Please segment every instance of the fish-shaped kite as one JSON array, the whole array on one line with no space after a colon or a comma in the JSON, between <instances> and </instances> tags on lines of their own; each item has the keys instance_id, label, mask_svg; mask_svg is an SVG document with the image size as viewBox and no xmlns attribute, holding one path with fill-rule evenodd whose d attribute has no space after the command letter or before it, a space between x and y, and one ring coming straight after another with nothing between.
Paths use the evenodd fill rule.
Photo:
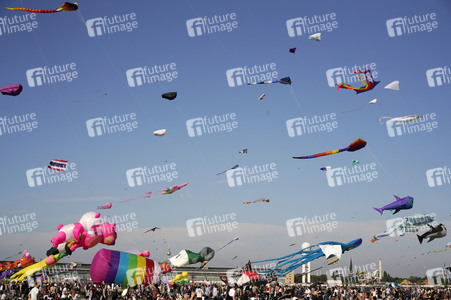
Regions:
<instances>
[{"instance_id":1,"label":"fish-shaped kite","mask_svg":"<svg viewBox=\"0 0 451 300\"><path fill-rule=\"evenodd\" d=\"M73 3L65 2L60 8L51 10L36 9L20 8L10 8L6 7L6 9L13 10L17 10L35 13L55 13L63 11L75 11L78 9L78 5L77 3Z\"/></svg>"},{"instance_id":2,"label":"fish-shaped kite","mask_svg":"<svg viewBox=\"0 0 451 300\"><path fill-rule=\"evenodd\" d=\"M188 182L186 183L182 183L184 184L172 186L165 189L163 189L161 194L171 194L186 186L187 184L188 186Z\"/></svg>"},{"instance_id":3,"label":"fish-shaped kite","mask_svg":"<svg viewBox=\"0 0 451 300\"><path fill-rule=\"evenodd\" d=\"M98 205L97 209L108 209L112 208L112 204L111 202L107 202L105 205L99 206Z\"/></svg>"},{"instance_id":4,"label":"fish-shaped kite","mask_svg":"<svg viewBox=\"0 0 451 300\"><path fill-rule=\"evenodd\" d=\"M410 196L407 196L403 198L399 198L398 196L394 195L395 199L397 200L393 202L380 208L372 207L376 210L382 215L384 210L395 210L393 214L393 215L397 213L401 210L409 209L413 208L414 198Z\"/></svg>"},{"instance_id":5,"label":"fish-shaped kite","mask_svg":"<svg viewBox=\"0 0 451 300\"><path fill-rule=\"evenodd\" d=\"M316 154L307 156L293 157L295 159L309 159L338 153L346 151L351 152L353 152L361 149L365 147L367 143L367 142L362 139L359 138L353 142L348 147L331 151Z\"/></svg>"}]
</instances>

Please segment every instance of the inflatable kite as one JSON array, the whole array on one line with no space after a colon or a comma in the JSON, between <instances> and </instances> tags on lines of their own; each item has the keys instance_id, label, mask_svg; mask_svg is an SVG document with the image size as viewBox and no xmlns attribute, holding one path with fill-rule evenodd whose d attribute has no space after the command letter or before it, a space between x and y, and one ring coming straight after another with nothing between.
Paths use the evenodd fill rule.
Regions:
<instances>
[{"instance_id":1,"label":"inflatable kite","mask_svg":"<svg viewBox=\"0 0 451 300\"><path fill-rule=\"evenodd\" d=\"M157 130L153 132L153 135L158 136L164 136L166 133L166 129L160 129L162 130Z\"/></svg>"},{"instance_id":2,"label":"inflatable kite","mask_svg":"<svg viewBox=\"0 0 451 300\"><path fill-rule=\"evenodd\" d=\"M410 122L417 119L421 118L423 116L413 115L407 115L409 116L397 117L383 117L379 118L379 122L382 124L387 124L391 122L396 122L403 123ZM388 119L387 121L384 120L384 122L382 119Z\"/></svg>"},{"instance_id":3,"label":"inflatable kite","mask_svg":"<svg viewBox=\"0 0 451 300\"><path fill-rule=\"evenodd\" d=\"M384 89L399 90L397 91L401 90L399 88L399 81L394 81L390 83L384 87Z\"/></svg>"},{"instance_id":4,"label":"inflatable kite","mask_svg":"<svg viewBox=\"0 0 451 300\"><path fill-rule=\"evenodd\" d=\"M254 201L248 202L243 202L243 204L250 204L264 202L270 202L270 200L265 198L262 198Z\"/></svg>"},{"instance_id":5,"label":"inflatable kite","mask_svg":"<svg viewBox=\"0 0 451 300\"><path fill-rule=\"evenodd\" d=\"M180 274L178 274L172 279L172 283L177 284L185 284L190 282L189 278L189 274L185 271Z\"/></svg>"},{"instance_id":6,"label":"inflatable kite","mask_svg":"<svg viewBox=\"0 0 451 300\"><path fill-rule=\"evenodd\" d=\"M361 245L363 239L357 239L346 244L332 241L320 243L303 249L297 252L281 257L272 259L250 262L253 263L276 262L276 265L272 268L261 273L269 276L270 277L276 277L283 276L295 270L299 267L307 263L324 256L328 259L334 257L328 264L334 263L340 259L342 254Z\"/></svg>"},{"instance_id":7,"label":"inflatable kite","mask_svg":"<svg viewBox=\"0 0 451 300\"><path fill-rule=\"evenodd\" d=\"M24 252L24 256L23 256L19 259L11 263L12 262L6 262L5 264L1 264L0 262L0 271L2 271L19 268L25 268L35 263L35 261L30 255L26 249Z\"/></svg>"},{"instance_id":8,"label":"inflatable kite","mask_svg":"<svg viewBox=\"0 0 451 300\"><path fill-rule=\"evenodd\" d=\"M232 167L231 168L224 171L216 174L217 175L219 175L225 173L230 170L235 169L239 167L239 165L236 165Z\"/></svg>"},{"instance_id":9,"label":"inflatable kite","mask_svg":"<svg viewBox=\"0 0 451 300\"><path fill-rule=\"evenodd\" d=\"M394 195L395 199L397 200L381 208L377 208L373 207L373 209L377 210L382 216L384 210L394 210L393 215L397 213L401 210L411 209L413 207L414 199L413 197L407 196L403 198L399 198L398 196Z\"/></svg>"},{"instance_id":10,"label":"inflatable kite","mask_svg":"<svg viewBox=\"0 0 451 300\"><path fill-rule=\"evenodd\" d=\"M439 250L432 250L422 254L422 255L426 255L432 253L438 253L446 251L451 249L451 242L450 240L447 244L445 249Z\"/></svg>"},{"instance_id":11,"label":"inflatable kite","mask_svg":"<svg viewBox=\"0 0 451 300\"><path fill-rule=\"evenodd\" d=\"M337 88L337 92L340 88L352 90L356 91L357 94L371 90L381 81L376 81L374 80L370 70L365 70L363 71L353 71L364 85L363 87L357 88L351 86L347 84L343 83L336 84ZM361 78L359 74L365 74L365 81ZM368 75L369 73L370 77L369 79Z\"/></svg>"},{"instance_id":12,"label":"inflatable kite","mask_svg":"<svg viewBox=\"0 0 451 300\"><path fill-rule=\"evenodd\" d=\"M53 159L55 160L50 161L48 167L50 169L52 169L58 171L65 172L67 168L68 162L69 161L63 160Z\"/></svg>"},{"instance_id":13,"label":"inflatable kite","mask_svg":"<svg viewBox=\"0 0 451 300\"><path fill-rule=\"evenodd\" d=\"M315 33L317 34L313 34L309 36L309 39L317 41L321 41L321 33Z\"/></svg>"},{"instance_id":14,"label":"inflatable kite","mask_svg":"<svg viewBox=\"0 0 451 300\"><path fill-rule=\"evenodd\" d=\"M164 98L168 100L174 100L177 96L177 92L170 92L162 94L162 98Z\"/></svg>"},{"instance_id":15,"label":"inflatable kite","mask_svg":"<svg viewBox=\"0 0 451 300\"><path fill-rule=\"evenodd\" d=\"M159 283L162 272L160 265L154 261L138 255L125 252L105 249L101 249L96 254L93 259L90 269L90 273L92 281L97 284L101 284L103 282L109 284L113 283L120 284L124 286L128 285L132 287L141 284L155 284Z\"/></svg>"},{"instance_id":16,"label":"inflatable kite","mask_svg":"<svg viewBox=\"0 0 451 300\"><path fill-rule=\"evenodd\" d=\"M105 205L99 206L98 205L97 209L110 209L112 208L112 204L111 202L107 202Z\"/></svg>"},{"instance_id":17,"label":"inflatable kite","mask_svg":"<svg viewBox=\"0 0 451 300\"><path fill-rule=\"evenodd\" d=\"M268 81L256 82L248 83L248 85L265 84L280 83L286 85L291 85L292 81L291 81L290 77L285 77L279 80L272 81Z\"/></svg>"},{"instance_id":18,"label":"inflatable kite","mask_svg":"<svg viewBox=\"0 0 451 300\"><path fill-rule=\"evenodd\" d=\"M319 157L338 153L346 151L351 152L353 152L361 149L365 147L367 143L367 142L362 139L359 138L353 142L348 147L331 151L321 153L307 156L293 157L295 159L310 159Z\"/></svg>"},{"instance_id":19,"label":"inflatable kite","mask_svg":"<svg viewBox=\"0 0 451 300\"><path fill-rule=\"evenodd\" d=\"M199 253L196 253L189 250L183 250L179 252L176 256L171 257L167 263L174 267L180 267L193 264L200 263L211 260L214 256L215 252L212 248L208 247L203 247L205 248L201 249Z\"/></svg>"},{"instance_id":20,"label":"inflatable kite","mask_svg":"<svg viewBox=\"0 0 451 300\"><path fill-rule=\"evenodd\" d=\"M13 10L17 10L35 13L55 13L63 11L75 11L78 9L78 5L77 3L73 3L65 2L60 8L52 10L35 9L21 8L10 8L6 7L6 9Z\"/></svg>"},{"instance_id":21,"label":"inflatable kite","mask_svg":"<svg viewBox=\"0 0 451 300\"><path fill-rule=\"evenodd\" d=\"M22 92L23 88L21 84L12 84L14 85L9 85L2 88L0 88L0 92L4 95L16 96L20 94Z\"/></svg>"},{"instance_id":22,"label":"inflatable kite","mask_svg":"<svg viewBox=\"0 0 451 300\"><path fill-rule=\"evenodd\" d=\"M184 183L180 185L175 185L162 190L162 193L160 194L171 194L179 190L189 184L188 182L186 183Z\"/></svg>"},{"instance_id":23,"label":"inflatable kite","mask_svg":"<svg viewBox=\"0 0 451 300\"><path fill-rule=\"evenodd\" d=\"M447 234L447 230L445 226L441 223L435 227L429 224L427 225L431 228L427 232L420 236L421 235L417 235L418 239L421 245L425 238L428 238L428 243L437 238L441 238L446 236Z\"/></svg>"}]
</instances>

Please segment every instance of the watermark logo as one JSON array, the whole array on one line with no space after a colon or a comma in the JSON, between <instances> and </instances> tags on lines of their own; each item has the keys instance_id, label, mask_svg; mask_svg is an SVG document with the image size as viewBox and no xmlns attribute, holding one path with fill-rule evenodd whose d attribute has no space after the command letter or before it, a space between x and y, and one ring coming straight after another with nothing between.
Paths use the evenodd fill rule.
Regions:
<instances>
[{"instance_id":1,"label":"watermark logo","mask_svg":"<svg viewBox=\"0 0 451 300\"><path fill-rule=\"evenodd\" d=\"M291 37L301 36L301 35L305 34L309 35L326 31L330 32L333 30L338 28L338 21L336 21L337 18L335 13L328 13L328 14L309 16L300 17L287 20L286 23L288 34Z\"/></svg>"},{"instance_id":2,"label":"watermark logo","mask_svg":"<svg viewBox=\"0 0 451 300\"><path fill-rule=\"evenodd\" d=\"M38 23L36 20L36 13L31 13L29 14L23 14L19 15L7 16L0 17L0 35L5 35L12 34L20 32L30 32L38 28Z\"/></svg>"},{"instance_id":3,"label":"watermark logo","mask_svg":"<svg viewBox=\"0 0 451 300\"><path fill-rule=\"evenodd\" d=\"M378 79L378 73L376 70L376 63L371 63L363 65L355 65L350 68L347 66L330 69L326 71L326 75L328 82L329 87L335 87L337 84L344 83L351 85L357 84L361 84L360 79L352 71L356 71L370 70L374 80ZM366 79L362 76L366 76L362 73L361 77L364 81Z\"/></svg>"},{"instance_id":4,"label":"watermark logo","mask_svg":"<svg viewBox=\"0 0 451 300\"><path fill-rule=\"evenodd\" d=\"M429 285L447 285L451 284L451 272L447 270L448 269L441 267L443 268L438 268L430 269L426 271L426 275L428 282Z\"/></svg>"},{"instance_id":5,"label":"watermark logo","mask_svg":"<svg viewBox=\"0 0 451 300\"><path fill-rule=\"evenodd\" d=\"M90 137L100 136L104 134L113 134L123 132L132 132L133 130L138 128L138 122L136 119L136 113L126 113L128 114L110 116L110 117L107 116L90 119L86 121L87 132Z\"/></svg>"},{"instance_id":6,"label":"watermark logo","mask_svg":"<svg viewBox=\"0 0 451 300\"><path fill-rule=\"evenodd\" d=\"M61 172L50 169L46 166L42 168L36 168L27 170L26 173L27 180L29 187L34 187L62 182L66 182L70 183L73 180L78 178L78 172L76 169L76 162L72 162L67 165L67 172Z\"/></svg>"},{"instance_id":7,"label":"watermark logo","mask_svg":"<svg viewBox=\"0 0 451 300\"><path fill-rule=\"evenodd\" d=\"M359 265L355 265L351 271L349 267L341 267L330 269L326 271L327 280L328 286L339 286L353 284L357 284L362 283L366 281L370 281L371 279L375 279L379 276L376 263L371 263L369 264L357 266Z\"/></svg>"},{"instance_id":8,"label":"watermark logo","mask_svg":"<svg viewBox=\"0 0 451 300\"><path fill-rule=\"evenodd\" d=\"M41 86L45 84L50 84L64 82L72 82L72 80L78 78L78 73L76 70L76 63L70 63L62 65L55 65L51 67L45 66L27 70L26 73L28 84L31 87Z\"/></svg>"},{"instance_id":9,"label":"watermark logo","mask_svg":"<svg viewBox=\"0 0 451 300\"><path fill-rule=\"evenodd\" d=\"M116 232L130 232L134 229L138 229L138 222L135 213L125 213L127 214L110 216L109 215L101 217L102 222L112 223L116 224L115 228Z\"/></svg>"},{"instance_id":10,"label":"watermark logo","mask_svg":"<svg viewBox=\"0 0 451 300\"><path fill-rule=\"evenodd\" d=\"M206 16L202 18L200 17L187 20L186 24L188 36L192 37L201 36L204 34L213 34L219 32L230 32L238 28L238 23L236 20L236 13L230 13L222 15L215 15L212 17L208 17Z\"/></svg>"},{"instance_id":11,"label":"watermark logo","mask_svg":"<svg viewBox=\"0 0 451 300\"><path fill-rule=\"evenodd\" d=\"M172 62L167 64L161 65L147 66L130 69L126 71L126 76L129 87L141 86L145 84L151 84L161 82L172 82L173 80L178 78L178 72L176 69L176 63Z\"/></svg>"},{"instance_id":12,"label":"watermark logo","mask_svg":"<svg viewBox=\"0 0 451 300\"><path fill-rule=\"evenodd\" d=\"M229 87L234 87L243 85L248 83L255 82L268 81L272 81L278 78L278 73L276 70L276 63L269 63L267 64L250 66L239 67L227 70L226 73L227 80Z\"/></svg>"},{"instance_id":13,"label":"watermark logo","mask_svg":"<svg viewBox=\"0 0 451 300\"><path fill-rule=\"evenodd\" d=\"M267 163L263 165L255 165L251 167L246 166L233 169L227 171L226 174L228 185L231 187L242 186L240 185L248 184L264 182L272 182L273 180L278 178L278 172L276 169L276 163Z\"/></svg>"},{"instance_id":14,"label":"watermark logo","mask_svg":"<svg viewBox=\"0 0 451 300\"><path fill-rule=\"evenodd\" d=\"M338 127L338 123L336 120L336 113L327 113L329 114L317 115L310 117L306 116L287 120L286 123L289 138L290 137L301 136L301 135L310 134L321 132L330 132Z\"/></svg>"},{"instance_id":15,"label":"watermark logo","mask_svg":"<svg viewBox=\"0 0 451 300\"><path fill-rule=\"evenodd\" d=\"M390 219L386 221L386 226L387 230L386 233L389 233L388 237L404 236L406 232L412 233L429 230L430 228L427 224L434 225L439 225L433 220L437 217L435 213L428 214L420 214L402 218L396 218Z\"/></svg>"},{"instance_id":16,"label":"watermark logo","mask_svg":"<svg viewBox=\"0 0 451 300\"><path fill-rule=\"evenodd\" d=\"M229 113L221 115L215 115L211 117L204 116L203 118L200 117L187 120L186 123L188 134L191 138L192 137L200 136L204 134L212 134L220 132L230 132L234 129L238 128L238 122L236 119L236 113Z\"/></svg>"},{"instance_id":17,"label":"watermark logo","mask_svg":"<svg viewBox=\"0 0 451 300\"><path fill-rule=\"evenodd\" d=\"M441 67L430 69L426 71L427 82L428 82L429 87L435 87L440 86L446 84L451 84L451 71L449 67L445 66L443 68Z\"/></svg>"},{"instance_id":18,"label":"watermark logo","mask_svg":"<svg viewBox=\"0 0 451 300\"><path fill-rule=\"evenodd\" d=\"M386 20L386 25L389 37L395 37L400 36L406 34L412 34L425 31L430 32L434 29L438 29L438 23L436 20L436 13L429 13L419 16L415 15L412 17L406 17L408 16L394 18Z\"/></svg>"},{"instance_id":19,"label":"watermark logo","mask_svg":"<svg viewBox=\"0 0 451 300\"><path fill-rule=\"evenodd\" d=\"M328 170L326 172L327 181L329 186L332 187L340 186L346 184L350 184L360 182L371 182L378 177L378 173L376 169L376 163L370 163L368 164L361 164L355 165L351 167L345 166L342 168L336 168Z\"/></svg>"},{"instance_id":20,"label":"watermark logo","mask_svg":"<svg viewBox=\"0 0 451 300\"><path fill-rule=\"evenodd\" d=\"M130 32L138 28L138 22L136 17L136 13L130 13L122 15L116 15L109 17L107 16L90 19L86 21L86 25L89 37L93 37L100 36L104 34L112 34L120 32Z\"/></svg>"},{"instance_id":21,"label":"watermark logo","mask_svg":"<svg viewBox=\"0 0 451 300\"><path fill-rule=\"evenodd\" d=\"M36 113L29 113L22 115L6 116L0 117L0 135L5 135L23 132L28 132L28 133L32 131L38 127L38 123L36 119Z\"/></svg>"},{"instance_id":22,"label":"watermark logo","mask_svg":"<svg viewBox=\"0 0 451 300\"><path fill-rule=\"evenodd\" d=\"M173 180L178 178L178 173L176 169L176 163L168 163L161 165L154 165L150 167L146 165L146 166L127 170L126 173L127 182L129 187L134 187L141 186L146 184L150 184L162 182L172 182Z\"/></svg>"},{"instance_id":23,"label":"watermark logo","mask_svg":"<svg viewBox=\"0 0 451 300\"><path fill-rule=\"evenodd\" d=\"M212 234L220 232L230 232L238 228L238 223L236 220L236 213L228 213L221 216L214 215L213 217L208 217L206 216L202 218L200 217L187 220L186 224L189 237L193 237L200 236L208 234Z\"/></svg>"},{"instance_id":24,"label":"watermark logo","mask_svg":"<svg viewBox=\"0 0 451 300\"><path fill-rule=\"evenodd\" d=\"M405 134L412 134L422 132L430 132L434 129L438 129L438 123L436 120L436 113L430 113L423 115L419 118L408 122L390 121L386 123L387 130L389 137L394 137L399 136Z\"/></svg>"},{"instance_id":25,"label":"watermark logo","mask_svg":"<svg viewBox=\"0 0 451 300\"><path fill-rule=\"evenodd\" d=\"M25 232L32 232L33 230L38 228L38 222L36 217L36 213L28 213L26 214L0 217L0 235L4 235Z\"/></svg>"},{"instance_id":26,"label":"watermark logo","mask_svg":"<svg viewBox=\"0 0 451 300\"><path fill-rule=\"evenodd\" d=\"M451 184L451 170L446 166L442 167L440 167L432 169L427 170L426 173L427 180L429 187L435 187L440 186L446 184Z\"/></svg>"},{"instance_id":27,"label":"watermark logo","mask_svg":"<svg viewBox=\"0 0 451 300\"><path fill-rule=\"evenodd\" d=\"M57 283L65 281L73 282L76 281L78 282L80 280L80 276L76 270L71 269L70 264L58 264L51 268L43 269L42 270L43 276L47 282L52 283Z\"/></svg>"},{"instance_id":28,"label":"watermark logo","mask_svg":"<svg viewBox=\"0 0 451 300\"><path fill-rule=\"evenodd\" d=\"M300 236L305 234L309 234L321 232L325 231L330 232L334 229L338 229L338 224L336 220L336 213L329 213L322 215L318 216L316 215L310 218L306 216L303 218L301 217L287 220L286 223L288 234L291 237Z\"/></svg>"}]
</instances>

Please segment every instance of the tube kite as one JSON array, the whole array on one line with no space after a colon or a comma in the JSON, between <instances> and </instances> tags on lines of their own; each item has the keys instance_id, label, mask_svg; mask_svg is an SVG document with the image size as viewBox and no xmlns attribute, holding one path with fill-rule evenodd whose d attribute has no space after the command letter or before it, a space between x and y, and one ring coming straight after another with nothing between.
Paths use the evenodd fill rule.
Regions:
<instances>
[{"instance_id":1,"label":"tube kite","mask_svg":"<svg viewBox=\"0 0 451 300\"><path fill-rule=\"evenodd\" d=\"M351 143L348 147L331 151L316 154L307 156L293 157L295 159L310 159L328 155L335 154L346 151L351 152L353 152L361 149L365 147L367 143L367 142L362 139L358 138L358 139Z\"/></svg>"},{"instance_id":2,"label":"tube kite","mask_svg":"<svg viewBox=\"0 0 451 300\"><path fill-rule=\"evenodd\" d=\"M280 83L286 85L291 85L292 81L291 81L290 77L284 77L284 78L277 80L272 81L268 81L256 82L248 83L248 85L265 84Z\"/></svg>"},{"instance_id":3,"label":"tube kite","mask_svg":"<svg viewBox=\"0 0 451 300\"><path fill-rule=\"evenodd\" d=\"M340 88L352 90L356 91L357 94L371 90L381 81L375 81L370 70L366 70L362 71L359 70L357 73L357 71L353 71L364 85L363 87L357 88L351 86L347 84L343 83L336 84L337 88L337 92ZM361 78L359 74L365 74L365 81Z\"/></svg>"},{"instance_id":4,"label":"tube kite","mask_svg":"<svg viewBox=\"0 0 451 300\"><path fill-rule=\"evenodd\" d=\"M0 88L0 92L4 95L16 96L20 94L22 92L23 88L21 84L12 84L14 85L9 85L2 88Z\"/></svg>"},{"instance_id":5,"label":"tube kite","mask_svg":"<svg viewBox=\"0 0 451 300\"><path fill-rule=\"evenodd\" d=\"M387 124L391 122L396 122L403 123L410 122L417 119L421 118L423 116L413 115L407 115L409 116L397 117L383 117L379 118L379 122L382 124ZM382 119L384 119L389 119L386 121Z\"/></svg>"},{"instance_id":6,"label":"tube kite","mask_svg":"<svg viewBox=\"0 0 451 300\"><path fill-rule=\"evenodd\" d=\"M250 204L262 202L270 202L270 200L266 198L262 198L254 201L248 202L243 202L243 204Z\"/></svg>"},{"instance_id":7,"label":"tube kite","mask_svg":"<svg viewBox=\"0 0 451 300\"><path fill-rule=\"evenodd\" d=\"M36 9L20 8L10 8L6 7L6 9L12 10L16 10L29 12L36 13L55 13L63 11L75 11L78 9L78 5L77 3L73 3L65 2L60 8L51 10Z\"/></svg>"}]
</instances>

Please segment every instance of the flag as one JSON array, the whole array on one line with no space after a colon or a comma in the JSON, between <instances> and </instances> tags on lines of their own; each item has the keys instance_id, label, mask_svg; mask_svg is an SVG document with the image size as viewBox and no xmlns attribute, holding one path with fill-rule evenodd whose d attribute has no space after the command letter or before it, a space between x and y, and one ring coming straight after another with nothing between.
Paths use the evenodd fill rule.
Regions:
<instances>
[{"instance_id":1,"label":"flag","mask_svg":"<svg viewBox=\"0 0 451 300\"><path fill-rule=\"evenodd\" d=\"M67 168L68 161L63 160L59 160L55 159L49 163L48 168L58 171L60 171L65 172Z\"/></svg>"}]
</instances>

